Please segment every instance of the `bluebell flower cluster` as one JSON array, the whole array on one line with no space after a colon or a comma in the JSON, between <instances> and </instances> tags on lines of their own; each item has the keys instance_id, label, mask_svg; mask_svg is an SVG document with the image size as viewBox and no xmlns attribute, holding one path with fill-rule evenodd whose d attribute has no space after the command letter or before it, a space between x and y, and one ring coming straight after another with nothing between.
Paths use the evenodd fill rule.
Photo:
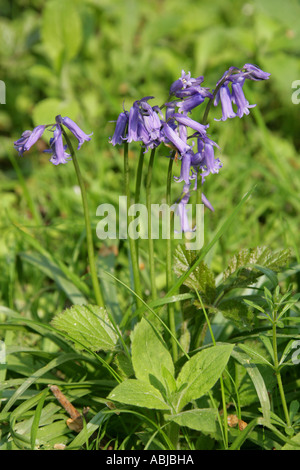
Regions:
<instances>
[{"instance_id":1,"label":"bluebell flower cluster","mask_svg":"<svg viewBox=\"0 0 300 470\"><path fill-rule=\"evenodd\" d=\"M62 132L62 125L66 127L75 136L78 141L78 150L85 141L90 141L92 133L88 135L82 131L76 123L68 117L62 117L59 114L55 119L55 124L47 125L40 125L36 127L31 131L27 130L22 134L21 138L14 142L14 147L18 152L20 156L23 156L24 152L29 150L42 136L47 128L53 133L53 137L50 138L50 148L43 151L50 154L50 162L55 165L67 163L71 158L71 156L67 151L67 145L64 146Z\"/></svg>"},{"instance_id":2,"label":"bluebell flower cluster","mask_svg":"<svg viewBox=\"0 0 300 470\"><path fill-rule=\"evenodd\" d=\"M207 132L209 127L207 123L202 124L188 116L191 111L200 105L206 100L212 102L215 107L221 104L222 117L215 121L224 121L230 118L239 117L249 114L249 109L255 106L246 100L243 89L243 85L247 79L256 81L269 79L270 74L251 64L245 64L242 68L230 67L217 83L215 89L210 89L202 86L204 78L201 76L194 78L183 70L180 77L170 86L169 95L169 100L160 107L150 105L149 101L154 97L148 96L134 102L128 113L124 108L117 119L114 133L109 142L114 146L132 142L140 142L146 152L157 147L161 144L171 148L176 154L181 163L180 177L174 177L176 182L183 182L183 188L178 207L182 231L191 231L187 220L186 207L190 198L190 191L196 189L199 180L203 186L207 175L218 173L222 166L220 159L215 156L215 149L219 149L217 143L212 140ZM213 212L213 207L202 191L202 203Z\"/></svg>"}]
</instances>

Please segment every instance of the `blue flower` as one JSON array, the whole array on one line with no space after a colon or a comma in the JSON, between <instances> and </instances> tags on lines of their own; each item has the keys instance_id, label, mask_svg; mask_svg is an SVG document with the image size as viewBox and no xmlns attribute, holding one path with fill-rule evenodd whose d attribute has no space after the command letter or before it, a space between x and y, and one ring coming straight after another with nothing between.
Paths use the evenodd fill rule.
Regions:
<instances>
[{"instance_id":1,"label":"blue flower","mask_svg":"<svg viewBox=\"0 0 300 470\"><path fill-rule=\"evenodd\" d=\"M51 157L49 161L55 165L68 163L67 162L71 159L71 155L66 152L67 147L68 146L63 144L62 135L62 133L60 125L56 125L53 135L53 138L50 138L50 145L51 149L44 150L45 153L52 153Z\"/></svg>"},{"instance_id":2,"label":"blue flower","mask_svg":"<svg viewBox=\"0 0 300 470\"><path fill-rule=\"evenodd\" d=\"M46 127L45 125L39 125L32 130L34 131L27 130L23 132L21 138L14 142L14 148L18 151L20 156L23 156L23 153L31 148L43 134Z\"/></svg>"},{"instance_id":3,"label":"blue flower","mask_svg":"<svg viewBox=\"0 0 300 470\"><path fill-rule=\"evenodd\" d=\"M219 89L215 98L214 104L216 107L220 100L221 101L222 111L222 118L220 119L215 119L216 121L220 120L224 121L229 118L233 118L236 117L236 113L233 111L232 104L232 99L230 91L228 85L223 85Z\"/></svg>"},{"instance_id":4,"label":"blue flower","mask_svg":"<svg viewBox=\"0 0 300 470\"><path fill-rule=\"evenodd\" d=\"M121 112L117 119L115 131L112 138L111 138L109 142L113 145L119 144L120 145L124 143L124 140L126 140L125 133L127 126L129 118L128 117L128 111L123 111L125 112Z\"/></svg>"},{"instance_id":5,"label":"blue flower","mask_svg":"<svg viewBox=\"0 0 300 470\"><path fill-rule=\"evenodd\" d=\"M21 138L14 142L14 146L20 155L31 148L43 134L47 127L51 127L50 131L53 131L53 137L50 138L50 149L45 150L44 152L52 154L49 161L55 165L67 163L71 158L71 155L66 152L67 146L63 144L61 124L62 125L66 126L75 136L78 140L78 149L80 148L83 142L91 140L90 135L85 134L74 121L67 117L62 118L59 114L55 119L56 123L53 125L40 125L36 127L31 131L27 130L22 134Z\"/></svg>"},{"instance_id":6,"label":"blue flower","mask_svg":"<svg viewBox=\"0 0 300 470\"><path fill-rule=\"evenodd\" d=\"M176 94L174 95L177 96L177 93L181 91L183 89L185 89L193 87L198 87L203 81L203 77L201 76L197 78L191 78L191 73L189 72L186 74L184 70L182 70L181 76L179 79L172 83L172 84L169 91L170 95Z\"/></svg>"},{"instance_id":7,"label":"blue flower","mask_svg":"<svg viewBox=\"0 0 300 470\"><path fill-rule=\"evenodd\" d=\"M243 115L247 115L250 113L249 108L255 107L255 104L250 105L244 95L243 86L246 79L255 80L253 81L265 80L269 78L270 74L263 71L256 66L246 63L242 69L238 69L235 67L231 67L226 71L218 82L216 87L220 87L217 92L215 97L214 104L216 107L221 100L222 112L222 118L218 119L223 121L228 118L232 118L237 116L241 118ZM237 110L235 113L232 107L232 103L237 106ZM231 83L231 90L230 92L229 85Z\"/></svg>"},{"instance_id":8,"label":"blue flower","mask_svg":"<svg viewBox=\"0 0 300 470\"><path fill-rule=\"evenodd\" d=\"M186 207L189 201L190 197L190 186L189 184L185 184L183 188L182 194L179 203L176 203L176 215L178 215L180 220L181 231L184 232L191 232L196 229L191 228L189 223L187 211L187 207Z\"/></svg>"},{"instance_id":9,"label":"blue flower","mask_svg":"<svg viewBox=\"0 0 300 470\"><path fill-rule=\"evenodd\" d=\"M70 130L73 135L77 138L78 142L78 146L77 150L79 150L84 142L86 141L90 141L93 134L94 133L92 133L88 135L85 133L83 131L73 120L68 117L66 117L62 118L61 115L57 115L59 116L56 116L56 121L58 124L62 124Z\"/></svg>"}]
</instances>

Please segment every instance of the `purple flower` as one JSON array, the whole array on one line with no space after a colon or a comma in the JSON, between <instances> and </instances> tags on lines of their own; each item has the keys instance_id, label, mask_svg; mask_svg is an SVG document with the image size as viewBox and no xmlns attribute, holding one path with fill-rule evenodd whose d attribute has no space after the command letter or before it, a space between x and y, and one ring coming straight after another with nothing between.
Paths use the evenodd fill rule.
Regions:
<instances>
[{"instance_id":1,"label":"purple flower","mask_svg":"<svg viewBox=\"0 0 300 470\"><path fill-rule=\"evenodd\" d=\"M200 133L202 136L206 135L206 129L210 126L208 125L203 125L192 119L188 117L178 113L174 113L173 117L177 122L193 129Z\"/></svg>"},{"instance_id":2,"label":"purple flower","mask_svg":"<svg viewBox=\"0 0 300 470\"><path fill-rule=\"evenodd\" d=\"M56 115L56 121L58 124L62 124L69 129L72 133L77 139L78 141L78 146L77 150L79 150L84 142L89 140L90 142L92 133L88 135L82 131L82 129L72 120L68 117L66 117L62 118L59 114L57 117Z\"/></svg>"},{"instance_id":3,"label":"purple flower","mask_svg":"<svg viewBox=\"0 0 300 470\"><path fill-rule=\"evenodd\" d=\"M202 201L205 206L210 210L213 212L214 212L214 209L210 202L202 192L201 197Z\"/></svg>"},{"instance_id":4,"label":"purple flower","mask_svg":"<svg viewBox=\"0 0 300 470\"><path fill-rule=\"evenodd\" d=\"M250 113L249 108L255 107L257 105L249 105L249 103L246 99L242 88L243 82L235 82L233 83L232 84L232 100L237 106L237 115L241 118L244 114L247 115Z\"/></svg>"},{"instance_id":5,"label":"purple flower","mask_svg":"<svg viewBox=\"0 0 300 470\"><path fill-rule=\"evenodd\" d=\"M178 103L179 112L183 113L187 113L202 103L203 103L204 99L204 97L199 93L198 93L190 96L184 100Z\"/></svg>"},{"instance_id":6,"label":"purple flower","mask_svg":"<svg viewBox=\"0 0 300 470\"><path fill-rule=\"evenodd\" d=\"M265 80L269 78L270 74L263 71L256 66L246 63L242 69L238 69L235 67L230 67L230 69L223 74L222 78L218 81L217 86L221 85L219 90L218 90L214 101L214 105L217 106L220 100L222 107L222 117L220 120L225 120L228 118L232 118L236 116L241 117L250 113L249 109L257 105L250 105L246 99L243 90L243 86L246 79L255 80L253 81ZM237 111L235 114L232 108L232 103L237 106ZM230 93L229 86L231 82L231 91Z\"/></svg>"},{"instance_id":7,"label":"purple flower","mask_svg":"<svg viewBox=\"0 0 300 470\"><path fill-rule=\"evenodd\" d=\"M180 220L181 230L183 232L191 232L195 229L190 228L188 217L187 211L187 207L186 206L190 198L190 186L189 184L185 184L183 190L181 198L179 203L176 203L176 215L178 215Z\"/></svg>"},{"instance_id":8,"label":"purple flower","mask_svg":"<svg viewBox=\"0 0 300 470\"><path fill-rule=\"evenodd\" d=\"M190 87L199 86L203 81L203 77L193 78L191 78L191 73L189 72L186 74L184 70L182 70L181 77L172 84L169 91L170 95L175 94L177 97L177 92L178 92L183 89L189 88Z\"/></svg>"},{"instance_id":9,"label":"purple flower","mask_svg":"<svg viewBox=\"0 0 300 470\"><path fill-rule=\"evenodd\" d=\"M204 169L203 176L204 177L211 173L216 174L214 173L218 173L220 168L222 168L222 163L221 163L219 158L215 158L214 153L214 148L212 144L208 142L207 141L204 145L203 154L203 158L202 165Z\"/></svg>"},{"instance_id":10,"label":"purple flower","mask_svg":"<svg viewBox=\"0 0 300 470\"><path fill-rule=\"evenodd\" d=\"M161 141L161 122L158 114L162 114L158 106L152 107L146 102L154 97L148 96L134 102L129 112L128 123L128 127L127 136L123 138L129 143L133 141L137 142L141 140L147 151L150 148L156 147Z\"/></svg>"},{"instance_id":11,"label":"purple flower","mask_svg":"<svg viewBox=\"0 0 300 470\"><path fill-rule=\"evenodd\" d=\"M181 163L181 169L180 176L179 178L175 177L174 176L175 181L180 182L184 181L186 185L190 183L190 176L191 164L193 153L192 151L188 151L182 156Z\"/></svg>"},{"instance_id":12,"label":"purple flower","mask_svg":"<svg viewBox=\"0 0 300 470\"><path fill-rule=\"evenodd\" d=\"M119 144L120 145L124 143L125 137L125 132L128 122L128 112L124 111L125 112L121 112L117 119L115 131L113 136L110 140L109 142L113 145Z\"/></svg>"},{"instance_id":13,"label":"purple flower","mask_svg":"<svg viewBox=\"0 0 300 470\"><path fill-rule=\"evenodd\" d=\"M163 140L166 145L170 145L178 151L181 156L185 155L188 152L192 150L191 146L187 145L187 143L179 137L178 133L171 127L165 122L162 123L163 133Z\"/></svg>"},{"instance_id":14,"label":"purple flower","mask_svg":"<svg viewBox=\"0 0 300 470\"><path fill-rule=\"evenodd\" d=\"M52 153L52 155L49 161L55 165L68 163L67 162L71 159L71 155L66 152L67 147L68 146L63 144L62 136L62 132L59 123L55 128L53 135L53 138L50 138L50 145L51 149L48 149L43 152L48 153Z\"/></svg>"},{"instance_id":15,"label":"purple flower","mask_svg":"<svg viewBox=\"0 0 300 470\"><path fill-rule=\"evenodd\" d=\"M247 74L246 78L250 79L255 81L264 80L268 79L271 74L266 72L263 72L261 69L254 65L250 64L245 64L243 68L246 72Z\"/></svg>"},{"instance_id":16,"label":"purple flower","mask_svg":"<svg viewBox=\"0 0 300 470\"><path fill-rule=\"evenodd\" d=\"M33 129L33 131L26 130L22 135L21 138L14 142L14 147L19 153L22 157L24 152L29 150L37 141L42 135L46 127L45 125L39 125Z\"/></svg>"},{"instance_id":17,"label":"purple flower","mask_svg":"<svg viewBox=\"0 0 300 470\"><path fill-rule=\"evenodd\" d=\"M216 121L220 121L220 120L224 121L228 118L232 118L236 117L236 113L234 113L232 106L232 102L231 95L230 91L227 85L222 85L217 93L214 104L215 106L217 105L219 101L221 101L222 111L222 118L220 119L215 119Z\"/></svg>"}]
</instances>

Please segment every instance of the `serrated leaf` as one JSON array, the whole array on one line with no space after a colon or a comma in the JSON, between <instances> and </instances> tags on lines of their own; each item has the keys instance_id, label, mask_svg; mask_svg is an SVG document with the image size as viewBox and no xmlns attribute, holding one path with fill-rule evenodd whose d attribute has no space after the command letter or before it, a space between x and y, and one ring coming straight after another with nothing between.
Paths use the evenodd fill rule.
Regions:
<instances>
[{"instance_id":1,"label":"serrated leaf","mask_svg":"<svg viewBox=\"0 0 300 470\"><path fill-rule=\"evenodd\" d=\"M229 359L233 346L228 344L223 345L223 344L204 349L196 354L184 364L177 378L177 402L176 409L179 411L188 403L192 400L198 399L211 389L219 378L223 371Z\"/></svg>"},{"instance_id":2,"label":"serrated leaf","mask_svg":"<svg viewBox=\"0 0 300 470\"><path fill-rule=\"evenodd\" d=\"M222 315L227 319L231 321L235 324L237 328L241 329L245 328L249 330L252 328L254 315L250 308L241 300L233 298L234 299L226 299L221 302L218 306L218 310L221 311Z\"/></svg>"},{"instance_id":3,"label":"serrated leaf","mask_svg":"<svg viewBox=\"0 0 300 470\"><path fill-rule=\"evenodd\" d=\"M255 266L259 266L264 269L270 270L276 273L280 272L287 265L290 255L290 251L286 249L274 252L267 247L257 247L252 249L243 249L236 255L232 257L227 268L223 274L223 289L227 290L239 287L246 287L254 283L256 279L266 272L260 269Z\"/></svg>"},{"instance_id":4,"label":"serrated leaf","mask_svg":"<svg viewBox=\"0 0 300 470\"><path fill-rule=\"evenodd\" d=\"M158 390L150 384L139 380L132 379L128 379L116 386L108 396L107 398L113 401L116 401L124 404L131 405L153 409L169 410L169 406L165 403L162 396Z\"/></svg>"},{"instance_id":5,"label":"serrated leaf","mask_svg":"<svg viewBox=\"0 0 300 470\"><path fill-rule=\"evenodd\" d=\"M86 347L94 351L101 350L109 351L114 350L118 337L118 335L111 322L105 309L94 305L75 305L70 308L57 315L52 321L53 326L60 330L68 333L79 349Z\"/></svg>"},{"instance_id":6,"label":"serrated leaf","mask_svg":"<svg viewBox=\"0 0 300 470\"><path fill-rule=\"evenodd\" d=\"M214 274L208 267L203 260L194 270L190 275L183 283L183 284L192 289L198 290L202 295L206 303L212 303L215 298L216 291ZM187 250L184 246L180 245L175 249L174 260L174 271L178 277L182 276L194 263L197 259L197 253L193 250Z\"/></svg>"},{"instance_id":7,"label":"serrated leaf","mask_svg":"<svg viewBox=\"0 0 300 470\"><path fill-rule=\"evenodd\" d=\"M132 345L132 362L135 373L137 379L151 384L162 390L162 387L165 388L165 383L166 373L162 370L162 366L169 371L170 376L174 376L174 366L172 358L160 334L146 319L142 319L136 326L131 335Z\"/></svg>"},{"instance_id":8,"label":"serrated leaf","mask_svg":"<svg viewBox=\"0 0 300 470\"><path fill-rule=\"evenodd\" d=\"M205 433L216 433L218 429L217 416L217 410L210 408L206 409L194 409L182 412L175 415L169 416L167 419L175 422L181 426L185 426L198 431Z\"/></svg>"}]
</instances>

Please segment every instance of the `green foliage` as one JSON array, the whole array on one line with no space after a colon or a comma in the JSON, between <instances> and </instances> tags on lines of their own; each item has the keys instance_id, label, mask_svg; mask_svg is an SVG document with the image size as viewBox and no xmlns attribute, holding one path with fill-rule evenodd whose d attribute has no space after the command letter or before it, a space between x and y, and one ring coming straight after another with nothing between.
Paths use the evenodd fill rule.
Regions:
<instances>
[{"instance_id":1,"label":"green foliage","mask_svg":"<svg viewBox=\"0 0 300 470\"><path fill-rule=\"evenodd\" d=\"M242 1L174 0L143 2L136 0L2 1L0 19L0 79L6 84L6 104L0 104L0 221L0 450L53 449L58 443L70 449L175 449L299 449L299 304L300 266L299 233L300 219L299 134L299 105L292 102L293 82L300 79L299 50L299 3L289 0L283 4L277 0ZM170 84L179 77L182 69L205 77L204 86L213 87L229 66L241 66L246 62L254 63L272 75L266 83L248 84L246 91L248 102L257 104L245 118L218 122L220 109L211 108L209 134L220 146L218 153L223 166L219 174L205 180L205 192L215 209L213 214L205 210L204 245L200 253L171 242L173 261L171 286L166 284L166 240L154 240L157 298L152 300L147 240L139 240L139 264L144 302L137 311L127 240L97 240L96 235L96 208L102 201L118 205L118 198L123 192L123 159L119 148L107 145L118 113L140 97L154 95L153 104L161 105L167 99ZM81 199L72 165L52 166L43 152L47 143L42 140L21 159L12 147L23 131L39 124L50 124L56 114L68 115L94 137L78 156L87 189L99 278L104 288L106 311L94 305L95 301L87 257ZM165 199L168 162L165 151L158 151L153 169L151 194L153 203L160 203ZM88 406L87 422L79 433L67 426L68 413L48 389L51 384L59 386L65 397L81 412ZM140 147L132 145L129 155L131 192L134 196L136 164ZM178 356L174 357L171 334L165 327L174 311ZM247 423L244 430L227 426L226 412ZM172 203L180 197L181 187L172 182ZM147 154L141 182L146 181ZM178 176L180 167L174 164L174 176ZM141 201L146 194L142 185Z\"/></svg>"},{"instance_id":2,"label":"green foliage","mask_svg":"<svg viewBox=\"0 0 300 470\"><path fill-rule=\"evenodd\" d=\"M93 351L102 350L109 351L114 350L118 339L118 333L111 322L107 313L103 308L93 305L73 305L72 307L55 316L52 322L57 329L67 332L71 339L81 348L87 347Z\"/></svg>"}]
</instances>

